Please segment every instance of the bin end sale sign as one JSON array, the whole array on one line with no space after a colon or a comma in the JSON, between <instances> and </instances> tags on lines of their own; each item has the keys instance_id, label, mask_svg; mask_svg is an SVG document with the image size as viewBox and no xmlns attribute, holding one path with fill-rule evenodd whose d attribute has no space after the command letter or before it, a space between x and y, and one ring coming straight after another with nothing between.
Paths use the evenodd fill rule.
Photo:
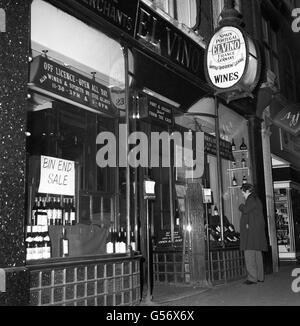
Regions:
<instances>
[{"instance_id":1,"label":"bin end sale sign","mask_svg":"<svg viewBox=\"0 0 300 326\"><path fill-rule=\"evenodd\" d=\"M73 196L75 195L75 162L47 156L41 156L41 167L40 182L38 192L41 193L54 194L58 195Z\"/></svg>"}]
</instances>

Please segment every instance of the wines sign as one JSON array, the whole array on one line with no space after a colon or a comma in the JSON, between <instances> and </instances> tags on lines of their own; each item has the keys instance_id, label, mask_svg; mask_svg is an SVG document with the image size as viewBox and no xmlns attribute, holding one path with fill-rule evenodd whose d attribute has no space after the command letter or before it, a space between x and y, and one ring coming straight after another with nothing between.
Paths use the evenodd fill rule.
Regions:
<instances>
[{"instance_id":1,"label":"wines sign","mask_svg":"<svg viewBox=\"0 0 300 326\"><path fill-rule=\"evenodd\" d=\"M208 46L206 60L207 73L210 83L214 88L221 89L229 89L237 84L242 78L245 72L247 64L247 48L245 39L242 32L238 28L230 26L225 26L217 31L211 40Z\"/></svg>"},{"instance_id":2,"label":"wines sign","mask_svg":"<svg viewBox=\"0 0 300 326\"><path fill-rule=\"evenodd\" d=\"M41 193L45 193L58 195L75 196L75 165L74 161L63 160L63 159L45 156L41 156L40 175L40 182L38 192Z\"/></svg>"}]
</instances>

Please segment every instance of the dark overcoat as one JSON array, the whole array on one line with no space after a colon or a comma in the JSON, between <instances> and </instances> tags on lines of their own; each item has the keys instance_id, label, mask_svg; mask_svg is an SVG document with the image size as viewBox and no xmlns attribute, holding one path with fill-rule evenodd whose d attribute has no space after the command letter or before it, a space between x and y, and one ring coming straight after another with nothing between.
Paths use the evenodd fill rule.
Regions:
<instances>
[{"instance_id":1,"label":"dark overcoat","mask_svg":"<svg viewBox=\"0 0 300 326\"><path fill-rule=\"evenodd\" d=\"M246 200L245 204L240 204L239 209L242 213L240 224L240 250L250 250L267 251L267 240L265 230L265 222L263 214L263 208L260 199L252 194L250 194Z\"/></svg>"}]
</instances>

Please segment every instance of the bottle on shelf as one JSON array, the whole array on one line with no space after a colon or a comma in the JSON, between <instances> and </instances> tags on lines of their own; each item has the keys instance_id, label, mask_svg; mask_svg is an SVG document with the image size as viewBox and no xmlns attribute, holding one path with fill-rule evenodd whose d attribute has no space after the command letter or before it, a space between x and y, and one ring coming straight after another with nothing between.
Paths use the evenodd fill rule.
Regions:
<instances>
[{"instance_id":1,"label":"bottle on shelf","mask_svg":"<svg viewBox=\"0 0 300 326\"><path fill-rule=\"evenodd\" d=\"M66 233L66 229L64 226L62 229L62 235L60 239L60 257L65 257L69 256L69 239L67 237Z\"/></svg>"},{"instance_id":2,"label":"bottle on shelf","mask_svg":"<svg viewBox=\"0 0 300 326\"><path fill-rule=\"evenodd\" d=\"M235 142L233 137L232 140L231 147L232 151L236 151L236 147Z\"/></svg>"},{"instance_id":3,"label":"bottle on shelf","mask_svg":"<svg viewBox=\"0 0 300 326\"><path fill-rule=\"evenodd\" d=\"M131 231L130 240L132 251L136 251L136 243L134 233L135 232Z\"/></svg>"},{"instance_id":4,"label":"bottle on shelf","mask_svg":"<svg viewBox=\"0 0 300 326\"><path fill-rule=\"evenodd\" d=\"M247 150L247 144L246 146L244 138L242 138L242 142L240 146L240 150Z\"/></svg>"},{"instance_id":5,"label":"bottle on shelf","mask_svg":"<svg viewBox=\"0 0 300 326\"><path fill-rule=\"evenodd\" d=\"M121 227L120 234L120 238L119 247L120 253L126 253L126 246L127 240L126 242L127 238L126 240L127 236L126 238L126 232L123 227Z\"/></svg>"},{"instance_id":6,"label":"bottle on shelf","mask_svg":"<svg viewBox=\"0 0 300 326\"><path fill-rule=\"evenodd\" d=\"M38 249L37 244L38 246L37 235L38 237L37 231L37 227L38 226L34 225L31 230L32 237L31 252L31 259L36 261L38 253Z\"/></svg>"},{"instance_id":7,"label":"bottle on shelf","mask_svg":"<svg viewBox=\"0 0 300 326\"><path fill-rule=\"evenodd\" d=\"M51 240L49 234L48 226L44 226L43 229L43 259L50 259L51 257Z\"/></svg>"},{"instance_id":8,"label":"bottle on shelf","mask_svg":"<svg viewBox=\"0 0 300 326\"><path fill-rule=\"evenodd\" d=\"M232 167L234 170L237 166L237 164L235 158L232 162Z\"/></svg>"},{"instance_id":9,"label":"bottle on shelf","mask_svg":"<svg viewBox=\"0 0 300 326\"><path fill-rule=\"evenodd\" d=\"M232 184L233 188L234 187L238 186L237 180L235 175L233 175Z\"/></svg>"},{"instance_id":10,"label":"bottle on shelf","mask_svg":"<svg viewBox=\"0 0 300 326\"><path fill-rule=\"evenodd\" d=\"M56 197L54 197L53 200L53 225L58 225L58 208L56 200Z\"/></svg>"},{"instance_id":11,"label":"bottle on shelf","mask_svg":"<svg viewBox=\"0 0 300 326\"><path fill-rule=\"evenodd\" d=\"M52 210L52 203L51 198L48 198L46 203L47 219L47 225L53 225L51 224L53 211Z\"/></svg>"},{"instance_id":12,"label":"bottle on shelf","mask_svg":"<svg viewBox=\"0 0 300 326\"><path fill-rule=\"evenodd\" d=\"M41 227L43 226L38 225L33 227L33 232L34 236L33 240L34 244L33 249L33 254L32 259L37 260L42 259L43 257L43 238L41 232Z\"/></svg>"},{"instance_id":13,"label":"bottle on shelf","mask_svg":"<svg viewBox=\"0 0 300 326\"><path fill-rule=\"evenodd\" d=\"M46 198L42 198L40 202L41 203L39 208L36 213L36 225L40 226L47 225L48 221L48 218L46 204Z\"/></svg>"},{"instance_id":14,"label":"bottle on shelf","mask_svg":"<svg viewBox=\"0 0 300 326\"><path fill-rule=\"evenodd\" d=\"M62 219L63 207L62 209L60 198L58 198L57 201L57 225L62 225Z\"/></svg>"},{"instance_id":15,"label":"bottle on shelf","mask_svg":"<svg viewBox=\"0 0 300 326\"><path fill-rule=\"evenodd\" d=\"M70 207L68 198L66 198L65 200L64 198L63 213L63 225L68 225L72 224L70 222Z\"/></svg>"},{"instance_id":16,"label":"bottle on shelf","mask_svg":"<svg viewBox=\"0 0 300 326\"><path fill-rule=\"evenodd\" d=\"M51 198L49 198L48 207L48 212L47 210L48 218L48 225L55 225L54 216L54 206L53 199Z\"/></svg>"},{"instance_id":17,"label":"bottle on shelf","mask_svg":"<svg viewBox=\"0 0 300 326\"><path fill-rule=\"evenodd\" d=\"M246 161L244 155L242 157L241 164L242 168L245 168L247 164L246 165Z\"/></svg>"},{"instance_id":18,"label":"bottle on shelf","mask_svg":"<svg viewBox=\"0 0 300 326\"><path fill-rule=\"evenodd\" d=\"M39 206L39 202L37 197L35 197L35 201L33 206L32 209L31 221L31 225L36 225L36 213L38 210Z\"/></svg>"},{"instance_id":19,"label":"bottle on shelf","mask_svg":"<svg viewBox=\"0 0 300 326\"><path fill-rule=\"evenodd\" d=\"M218 208L215 206L214 209L214 216L219 216Z\"/></svg>"},{"instance_id":20,"label":"bottle on shelf","mask_svg":"<svg viewBox=\"0 0 300 326\"><path fill-rule=\"evenodd\" d=\"M109 254L110 254L114 253L114 249L113 232L113 228L111 227L110 226L106 242L106 253Z\"/></svg>"},{"instance_id":21,"label":"bottle on shelf","mask_svg":"<svg viewBox=\"0 0 300 326\"><path fill-rule=\"evenodd\" d=\"M76 211L73 199L70 199L70 223L71 225L75 225L76 223Z\"/></svg>"},{"instance_id":22,"label":"bottle on shelf","mask_svg":"<svg viewBox=\"0 0 300 326\"><path fill-rule=\"evenodd\" d=\"M247 183L247 179L245 175L244 175L242 180L242 184L246 184Z\"/></svg>"},{"instance_id":23,"label":"bottle on shelf","mask_svg":"<svg viewBox=\"0 0 300 326\"><path fill-rule=\"evenodd\" d=\"M32 260L33 258L33 243L32 232L32 228L31 226L27 226L26 231L26 236L25 240L26 246L26 261Z\"/></svg>"}]
</instances>

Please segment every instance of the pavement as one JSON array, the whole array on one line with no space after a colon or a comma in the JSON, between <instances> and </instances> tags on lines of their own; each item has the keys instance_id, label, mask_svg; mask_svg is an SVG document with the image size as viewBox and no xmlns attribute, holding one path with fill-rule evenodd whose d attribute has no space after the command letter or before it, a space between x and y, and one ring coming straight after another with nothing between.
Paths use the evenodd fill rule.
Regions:
<instances>
[{"instance_id":1,"label":"pavement","mask_svg":"<svg viewBox=\"0 0 300 326\"><path fill-rule=\"evenodd\" d=\"M251 285L244 284L245 279L211 287L205 287L179 286L163 284L154 284L152 301L146 295L140 305L143 306L300 306L300 265L290 264L280 267L278 272L266 275L264 282Z\"/></svg>"}]
</instances>

